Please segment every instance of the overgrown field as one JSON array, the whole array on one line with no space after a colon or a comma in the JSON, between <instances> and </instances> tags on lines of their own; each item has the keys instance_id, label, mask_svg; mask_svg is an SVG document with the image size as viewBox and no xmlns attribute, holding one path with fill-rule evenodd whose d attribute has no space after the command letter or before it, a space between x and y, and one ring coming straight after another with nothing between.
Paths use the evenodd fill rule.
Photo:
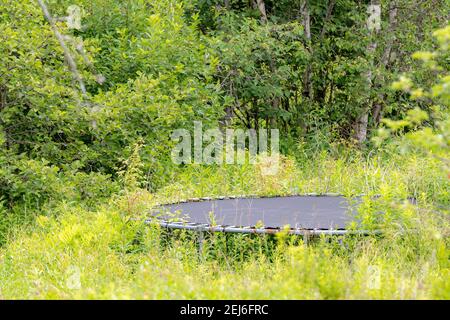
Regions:
<instances>
[{"instance_id":1,"label":"overgrown field","mask_svg":"<svg viewBox=\"0 0 450 320\"><path fill-rule=\"evenodd\" d=\"M36 0L30 1L0 0L0 299L98 299L205 299L450 299L450 5L448 0L419 1L401 0L360 1L348 0ZM347 228L382 231L368 236L354 235L308 239L281 232L275 235L207 234L201 247L196 232L167 230L143 222L158 204L200 197L307 194L338 193L348 198L361 197L356 219ZM249 134L230 151L222 136L231 129ZM233 161L236 154L257 156L256 164L220 161L225 150ZM275 175L266 174L267 165L278 155L282 160ZM270 132L270 156L267 150L266 132ZM258 132L258 149L251 142ZM183 161L177 161L182 144Z\"/></svg>"},{"instance_id":2,"label":"overgrown field","mask_svg":"<svg viewBox=\"0 0 450 320\"><path fill-rule=\"evenodd\" d=\"M155 195L133 187L90 211L75 203L64 202L37 217L33 228L16 232L11 239L0 251L0 298L67 298L208 299L293 299L297 298L316 299L371 298L394 299L450 299L449 226L448 216L442 216L448 208L450 182L440 169L441 163L431 157L414 155L402 156L362 155L355 152L353 157L333 158L324 154L298 164L292 159L284 159L282 167L276 176L261 176L258 166L198 167L190 168L174 177L174 181ZM349 196L363 193L368 195L361 206L359 213L366 228L384 229L384 235L365 237L353 236L320 238L305 244L301 238L279 234L275 236L253 235L210 234L206 237L202 251L198 250L196 234L186 231L168 231L141 222L150 208L157 203L191 197L231 194L289 194L295 192L337 192ZM409 196L417 197L418 205L412 205L404 199ZM373 217L380 211L384 211L383 220L374 221ZM378 199L369 196L381 193Z\"/></svg>"}]
</instances>

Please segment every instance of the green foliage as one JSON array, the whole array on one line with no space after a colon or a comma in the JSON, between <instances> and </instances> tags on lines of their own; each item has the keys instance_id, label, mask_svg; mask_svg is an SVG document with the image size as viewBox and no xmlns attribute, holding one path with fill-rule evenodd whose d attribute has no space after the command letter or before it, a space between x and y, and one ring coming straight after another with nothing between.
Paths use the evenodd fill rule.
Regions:
<instances>
[{"instance_id":1,"label":"green foliage","mask_svg":"<svg viewBox=\"0 0 450 320\"><path fill-rule=\"evenodd\" d=\"M26 159L15 159L14 163L6 166L7 170L2 170L0 178L0 192L2 205L0 212L0 245L4 244L10 233L19 227L32 225L35 218L38 214L53 214L53 208L62 202L75 203L85 207L94 208L119 191L119 185L111 180L108 176L94 172L88 173L81 172L77 170L63 171L54 166L50 166L45 162Z\"/></svg>"},{"instance_id":2,"label":"green foliage","mask_svg":"<svg viewBox=\"0 0 450 320\"><path fill-rule=\"evenodd\" d=\"M120 176L122 181L123 187L126 191L133 191L139 188L141 184L139 180L142 176L142 164L139 153L142 146L142 142L138 142L135 146L132 154L129 159L126 160L124 164L124 170L118 171L118 175Z\"/></svg>"},{"instance_id":3,"label":"green foliage","mask_svg":"<svg viewBox=\"0 0 450 320\"><path fill-rule=\"evenodd\" d=\"M272 185L265 181L265 193L275 192L288 181L294 178L297 185L312 191L320 191L321 180L310 177L307 169L319 164L318 170L331 178L327 183L338 191L352 185L354 193L364 190L371 194L381 192L384 197L364 202L361 213L367 219L380 210L386 210L385 233L380 237L366 237L320 238L305 246L301 238L292 238L282 235L276 238L252 235L210 234L205 237L202 251L198 251L196 234L180 231L168 232L152 225L145 226L122 215L121 200L129 201L129 195L91 212L72 204L63 204L54 210L60 213L57 217L39 216L34 233L21 235L0 250L0 298L73 298L218 299L301 299L448 299L449 267L448 221L429 214L433 210L428 201L436 196L431 193L419 198L417 206L398 204L398 199L410 194L410 186L417 184L426 192L432 190L423 182L434 179L433 170L419 170L426 162L405 164L401 158L387 163L376 157L348 163L345 159L336 161L323 156L321 160L304 169L294 166L285 160L278 176L272 178ZM179 196L212 194L232 190L237 193L258 192L261 181L257 179L258 172L240 171L240 166L230 166L211 172L207 167L184 173L189 184L184 184L181 175L179 189L166 190L146 197L147 208L163 201L177 200ZM209 193L198 183L195 191L191 189L196 181L209 181L208 185L216 188ZM375 226L374 222L366 220L365 225ZM438 183L448 189L444 181ZM143 198L138 190L137 198Z\"/></svg>"},{"instance_id":4,"label":"green foliage","mask_svg":"<svg viewBox=\"0 0 450 320\"><path fill-rule=\"evenodd\" d=\"M382 115L398 119L408 110L418 106L430 108L426 102L419 101L407 106L405 97L394 93L388 89L388 85L399 73L412 69L414 62L408 55L415 51L423 49L432 42L430 31L444 23L449 8L447 1L413 3L405 0L381 1L381 31L371 34L367 30L367 3L351 1L309 1L305 12L304 1L264 1L268 20L264 21L256 6L247 1L214 1L196 0L192 11L198 10L201 29L213 39L213 46L217 49L220 62L216 77L231 100L228 113L235 123L249 127L269 126L278 128L286 133L285 140L301 137L309 141L319 132L331 141L351 138L355 130L358 117L363 113L369 113L368 131L377 128ZM427 73L416 75L426 81L432 81L434 75ZM306 11L310 19L310 39L306 33ZM395 13L393 20L390 13Z\"/></svg>"},{"instance_id":5,"label":"green foliage","mask_svg":"<svg viewBox=\"0 0 450 320\"><path fill-rule=\"evenodd\" d=\"M392 84L393 90L400 90L409 94L411 100L429 100L433 105L432 112L429 113L422 109L416 108L409 111L404 119L395 121L388 119L384 119L387 129L380 129L379 136L375 138L377 142L384 138L405 128L416 128L406 136L413 146L417 146L424 150L429 152L442 161L448 172L450 168L450 80L448 60L450 51L450 26L438 30L433 33L438 43L437 49L433 52L427 51L416 52L412 57L419 60L423 63L423 68L434 73L436 81L427 88L428 83L416 83L410 78L406 76L401 76L400 79ZM433 120L435 127L430 126L428 120Z\"/></svg>"},{"instance_id":6,"label":"green foliage","mask_svg":"<svg viewBox=\"0 0 450 320\"><path fill-rule=\"evenodd\" d=\"M255 19L239 19L234 13L224 13L221 17L221 28L215 36L219 39L212 44L217 50L220 60L218 77L222 86L234 100L232 108L239 120L247 127L252 128L273 123L277 118L280 123L297 122L293 117L297 115L289 103L294 99L298 99L297 94L309 55L302 40L303 31L301 25L297 22L293 22L282 24L269 23L262 25Z\"/></svg>"},{"instance_id":7,"label":"green foliage","mask_svg":"<svg viewBox=\"0 0 450 320\"><path fill-rule=\"evenodd\" d=\"M96 172L114 176L122 161L130 156L132 146L141 139L145 145L141 155L149 188L155 188L164 182L164 172L170 169L171 131L175 128L191 126L193 120L200 119L207 125L216 121L221 114L217 87L211 77L217 63L216 59L197 30L195 23L188 25L183 18L184 9L181 3L163 0L153 3L149 11L145 0L129 5L126 17L122 13L123 5L118 2L79 2L84 11L83 23L86 27L80 31L70 31L64 22L56 23L59 31L82 44L90 62L86 63L70 39L66 40L89 90L88 97L81 97L64 62L63 52L37 4L1 0L0 7L1 52L4 57L0 65L0 91L1 95L0 122L2 150L1 155L13 165L4 172L14 174L22 167L13 163L23 161L23 167L30 163L42 163L49 176L45 183L37 180L31 183L47 185L30 189L30 194L48 188L51 195L51 178L73 167L83 172ZM6 197L13 198L30 186L24 185L14 187L9 182L1 187ZM65 5L50 2L49 7L55 16L65 14ZM107 79L102 83L96 83L92 68L99 71Z\"/></svg>"},{"instance_id":8,"label":"green foliage","mask_svg":"<svg viewBox=\"0 0 450 320\"><path fill-rule=\"evenodd\" d=\"M67 62L62 47L36 1L0 0L0 223L0 298L326 298L449 298L449 224L445 216L450 205L450 180L440 171L443 163L448 166L450 140L448 55L450 27L430 32L447 21L448 1L382 0L382 30L376 34L366 31L366 3L349 0L331 1L307 1L265 0L266 14L248 0L144 0L122 1L96 0L45 0L53 17L65 17L69 4L81 6L82 29L70 29L63 19L56 20L56 28L62 35L88 92L82 95ZM201 251L197 251L197 235L183 231L168 232L139 222L155 204L194 197L232 195L283 195L307 193L341 193L348 197L365 194L358 210L359 223L348 227L384 231L381 237L320 238L307 245L300 238L281 233L274 237L251 235L207 234ZM260 154L258 165L176 166L169 157L174 143L169 137L174 129L191 129L198 119L205 129L218 126L272 127L281 129L281 162L277 175L263 174L268 158ZM369 118L368 131L378 127L381 116L388 117L378 139L395 134L407 139L391 139L376 150L353 150L351 138L357 118L366 111ZM398 10L395 22L389 20L393 3ZM375 287L371 269L381 271ZM403 75L390 89L387 84L399 75ZM311 34L308 38L307 15Z\"/></svg>"}]
</instances>

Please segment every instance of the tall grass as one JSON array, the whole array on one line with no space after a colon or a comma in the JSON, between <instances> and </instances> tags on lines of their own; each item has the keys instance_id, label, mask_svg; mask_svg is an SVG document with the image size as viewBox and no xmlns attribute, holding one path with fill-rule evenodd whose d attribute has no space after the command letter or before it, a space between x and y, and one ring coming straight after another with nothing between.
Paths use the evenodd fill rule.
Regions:
<instances>
[{"instance_id":1,"label":"tall grass","mask_svg":"<svg viewBox=\"0 0 450 320\"><path fill-rule=\"evenodd\" d=\"M69 203L62 203L49 215L39 217L33 230L22 230L0 250L0 298L75 298L202 299L292 299L297 298L318 299L398 299L450 298L449 227L448 219L449 181L442 172L438 161L424 156L390 156L353 154L338 158L320 152L311 160L304 159L299 162L285 158L276 176L264 176L258 166L238 165L210 167L192 166L173 176L173 181L154 195L139 189L129 190L95 210ZM384 229L382 236L362 237L358 236L324 237L305 243L302 238L281 233L275 236L216 234L208 234L200 251L195 233L184 231L167 231L153 225L147 226L138 221L155 204L193 197L256 194L261 195L334 192L346 195L367 194L359 210L364 227ZM416 197L417 206L405 201L408 197ZM381 211L385 213L382 220L373 218Z\"/></svg>"}]
</instances>

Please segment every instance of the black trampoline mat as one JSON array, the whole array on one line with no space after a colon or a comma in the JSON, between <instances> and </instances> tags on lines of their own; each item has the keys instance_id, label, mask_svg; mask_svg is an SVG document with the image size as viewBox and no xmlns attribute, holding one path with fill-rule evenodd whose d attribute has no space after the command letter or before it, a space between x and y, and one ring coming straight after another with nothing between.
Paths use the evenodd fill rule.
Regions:
<instances>
[{"instance_id":1,"label":"black trampoline mat","mask_svg":"<svg viewBox=\"0 0 450 320\"><path fill-rule=\"evenodd\" d=\"M167 221L182 221L188 223L211 224L211 214L214 214L214 225L244 227L254 227L262 222L265 228L281 228L288 225L292 228L317 229L344 229L351 220L355 210L344 197L338 196L288 196L286 197L258 198L241 198L217 200L206 200L165 205L154 211L153 215L157 215L159 219Z\"/></svg>"}]
</instances>

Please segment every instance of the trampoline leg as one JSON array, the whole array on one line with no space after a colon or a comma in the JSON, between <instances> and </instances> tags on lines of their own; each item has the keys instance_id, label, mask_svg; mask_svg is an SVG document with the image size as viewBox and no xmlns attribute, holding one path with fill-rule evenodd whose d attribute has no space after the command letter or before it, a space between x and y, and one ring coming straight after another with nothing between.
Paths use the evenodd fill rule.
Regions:
<instances>
[{"instance_id":1,"label":"trampoline leg","mask_svg":"<svg viewBox=\"0 0 450 320\"><path fill-rule=\"evenodd\" d=\"M198 253L201 258L203 257L203 253L204 237L204 230L203 232L200 228L198 231Z\"/></svg>"},{"instance_id":2,"label":"trampoline leg","mask_svg":"<svg viewBox=\"0 0 450 320\"><path fill-rule=\"evenodd\" d=\"M307 233L307 232L303 234L303 242L305 246L307 246L309 241L310 236L309 233Z\"/></svg>"}]
</instances>

